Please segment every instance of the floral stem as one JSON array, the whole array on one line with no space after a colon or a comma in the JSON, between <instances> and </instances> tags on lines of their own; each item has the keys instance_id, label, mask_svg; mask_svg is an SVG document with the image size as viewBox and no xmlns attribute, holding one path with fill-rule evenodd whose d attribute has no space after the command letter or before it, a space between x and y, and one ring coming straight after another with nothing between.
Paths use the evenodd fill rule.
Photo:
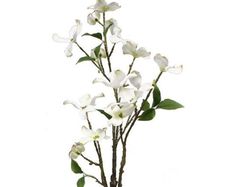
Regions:
<instances>
[{"instance_id":1,"label":"floral stem","mask_svg":"<svg viewBox=\"0 0 235 187\"><path fill-rule=\"evenodd\" d=\"M85 159L85 160L89 162L90 165L95 164L93 165L99 166L99 163L93 161L82 154L81 153L81 157Z\"/></svg>"},{"instance_id":2,"label":"floral stem","mask_svg":"<svg viewBox=\"0 0 235 187\"><path fill-rule=\"evenodd\" d=\"M94 64L92 65L96 65L95 66L103 75L108 81L110 81L108 77L96 63L94 60L92 60L90 61ZM90 57L90 55L76 42L74 42L83 53L88 57Z\"/></svg>"},{"instance_id":3,"label":"floral stem","mask_svg":"<svg viewBox=\"0 0 235 187\"><path fill-rule=\"evenodd\" d=\"M110 58L114 51L116 44L117 43L114 43L111 50L109 54L109 58Z\"/></svg>"},{"instance_id":4,"label":"floral stem","mask_svg":"<svg viewBox=\"0 0 235 187\"><path fill-rule=\"evenodd\" d=\"M108 187L108 186L105 174L103 163L102 154L100 145L98 141L94 141L94 146L97 153L97 154L99 161L99 165L101 174L102 184L104 187ZM89 118L88 113L86 113L86 117L88 124L89 127L92 131L92 126L90 121Z\"/></svg>"},{"instance_id":5,"label":"floral stem","mask_svg":"<svg viewBox=\"0 0 235 187\"><path fill-rule=\"evenodd\" d=\"M92 175L86 174L84 173L85 178L86 177L89 177L95 179L97 183L98 183L103 186L103 184L99 179Z\"/></svg>"},{"instance_id":6,"label":"floral stem","mask_svg":"<svg viewBox=\"0 0 235 187\"><path fill-rule=\"evenodd\" d=\"M127 75L129 75L133 67L134 63L136 59L134 56L132 63L129 65L129 69Z\"/></svg>"}]
</instances>

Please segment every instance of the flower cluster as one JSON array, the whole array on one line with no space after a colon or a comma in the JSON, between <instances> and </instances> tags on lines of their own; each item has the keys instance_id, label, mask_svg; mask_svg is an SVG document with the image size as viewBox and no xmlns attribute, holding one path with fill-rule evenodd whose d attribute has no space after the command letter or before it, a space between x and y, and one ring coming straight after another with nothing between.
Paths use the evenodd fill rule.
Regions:
<instances>
[{"instance_id":1,"label":"flower cluster","mask_svg":"<svg viewBox=\"0 0 235 187\"><path fill-rule=\"evenodd\" d=\"M182 73L183 65L177 65L169 66L167 58L158 53L152 58L158 66L160 71L158 76L153 78L151 82L143 83L141 73L134 68L135 61L150 57L151 53L143 47L138 47L138 44L128 39L122 38L122 30L119 26L118 22L113 18L106 19L108 12L115 11L121 7L118 3L114 2L108 3L104 0L96 0L95 4L88 7L89 12L87 18L87 23L92 26L98 26L98 33L85 33L80 37L89 36L99 40L98 46L91 46L90 54L81 46L78 37L81 32L81 21L77 19L75 25L70 29L68 37L62 37L57 34L53 34L53 40L62 43L67 43L65 50L65 55L72 58L73 52L73 47L76 46L84 55L79 58L77 63L85 62L91 62L100 74L93 80L93 84L101 83L105 87L112 91L114 98L107 106L101 107L96 105L96 99L105 97L105 93L96 94L92 95L88 94L83 95L77 102L69 100L64 101L64 105L71 105L77 109L84 123L81 128L81 134L78 141L72 145L69 155L74 164L76 159L80 156L91 163L99 166L101 171L101 179L85 174L76 164L72 166L74 173L83 173L83 178L79 179L78 186L84 186L84 177L90 177L103 186L108 187L108 185L103 164L100 140L112 139L113 143L112 175L110 183L110 187L121 186L122 182L123 169L125 165L126 147L127 139L132 129L137 121L147 121L152 120L155 116L155 112L159 109L173 110L184 107L176 101L169 99L162 100L161 93L157 83L164 72L168 72L176 74ZM127 71L119 69L113 69L111 57L115 50L115 45L121 45L122 49L123 55L130 55L132 58L132 62L127 64ZM99 161L98 163L91 160L84 156L86 144L93 142ZM101 113L102 117L106 117L106 123L104 123L102 128L97 128L95 123L90 120L90 112L96 112ZM117 154L117 148L121 140L123 151L122 160L120 164L119 175L118 179L116 174L117 166L116 160ZM106 135L108 128L112 130L111 138ZM112 45L111 49L108 45Z\"/></svg>"}]
</instances>

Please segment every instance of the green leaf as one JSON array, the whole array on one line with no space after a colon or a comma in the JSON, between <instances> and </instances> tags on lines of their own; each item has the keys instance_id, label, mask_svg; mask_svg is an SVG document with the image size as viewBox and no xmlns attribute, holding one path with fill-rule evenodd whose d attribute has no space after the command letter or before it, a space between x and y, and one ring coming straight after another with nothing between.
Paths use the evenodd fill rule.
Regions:
<instances>
[{"instance_id":1,"label":"green leaf","mask_svg":"<svg viewBox=\"0 0 235 187\"><path fill-rule=\"evenodd\" d=\"M108 27L107 26L104 32L104 35L106 35L109 29L113 24L112 22Z\"/></svg>"},{"instance_id":2,"label":"green leaf","mask_svg":"<svg viewBox=\"0 0 235 187\"><path fill-rule=\"evenodd\" d=\"M151 108L143 112L141 116L139 118L140 121L147 121L152 120L155 116L155 109Z\"/></svg>"},{"instance_id":3,"label":"green leaf","mask_svg":"<svg viewBox=\"0 0 235 187\"><path fill-rule=\"evenodd\" d=\"M166 100L161 101L158 106L157 108L165 109L168 110L172 110L180 108L184 108L182 107L184 106L179 103L173 100L169 99L164 99Z\"/></svg>"},{"instance_id":4,"label":"green leaf","mask_svg":"<svg viewBox=\"0 0 235 187\"><path fill-rule=\"evenodd\" d=\"M150 107L150 105L148 101L146 99L145 101L144 99L143 104L142 110L145 111L149 109Z\"/></svg>"},{"instance_id":5,"label":"green leaf","mask_svg":"<svg viewBox=\"0 0 235 187\"><path fill-rule=\"evenodd\" d=\"M158 105L160 103L161 99L161 94L159 89L156 84L153 91L153 100L152 107L154 107Z\"/></svg>"},{"instance_id":6,"label":"green leaf","mask_svg":"<svg viewBox=\"0 0 235 187\"><path fill-rule=\"evenodd\" d=\"M98 111L106 117L106 118L111 119L113 117L107 113L103 110L99 109L96 110Z\"/></svg>"},{"instance_id":7,"label":"green leaf","mask_svg":"<svg viewBox=\"0 0 235 187\"><path fill-rule=\"evenodd\" d=\"M85 185L85 177L80 178L77 182L77 187L84 187Z\"/></svg>"},{"instance_id":8,"label":"green leaf","mask_svg":"<svg viewBox=\"0 0 235 187\"><path fill-rule=\"evenodd\" d=\"M82 57L77 61L77 64L84 61L94 61L96 59L86 56Z\"/></svg>"},{"instance_id":9,"label":"green leaf","mask_svg":"<svg viewBox=\"0 0 235 187\"><path fill-rule=\"evenodd\" d=\"M102 44L98 45L94 50L94 52L97 58L99 58L100 49Z\"/></svg>"},{"instance_id":10,"label":"green leaf","mask_svg":"<svg viewBox=\"0 0 235 187\"><path fill-rule=\"evenodd\" d=\"M102 40L102 34L101 33L97 33L89 34L91 33L86 33L81 36L91 36L96 38Z\"/></svg>"},{"instance_id":11,"label":"green leaf","mask_svg":"<svg viewBox=\"0 0 235 187\"><path fill-rule=\"evenodd\" d=\"M78 174L79 173L83 173L81 168L80 167L77 162L72 159L71 160L71 169L74 173Z\"/></svg>"}]
</instances>

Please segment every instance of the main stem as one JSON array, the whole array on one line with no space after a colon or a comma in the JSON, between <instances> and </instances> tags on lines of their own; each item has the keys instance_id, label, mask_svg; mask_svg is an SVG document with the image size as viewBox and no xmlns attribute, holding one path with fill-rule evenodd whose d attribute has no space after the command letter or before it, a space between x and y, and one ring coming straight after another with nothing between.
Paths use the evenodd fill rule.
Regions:
<instances>
[{"instance_id":1,"label":"main stem","mask_svg":"<svg viewBox=\"0 0 235 187\"><path fill-rule=\"evenodd\" d=\"M122 128L120 131L121 133L121 140L123 148L122 154L122 158L121 160L119 174L118 183L118 187L122 187L122 181L124 170L124 168L126 164L127 147L127 141L130 133L136 122L137 121L140 114L144 106L145 100L146 102L149 98L153 90L153 87L148 93L146 97L143 101L140 108L134 115L133 121L132 121L130 126L126 134L125 138L123 138ZM163 72L161 72L158 76L154 82L154 84L156 84L160 78Z\"/></svg>"},{"instance_id":2,"label":"main stem","mask_svg":"<svg viewBox=\"0 0 235 187\"><path fill-rule=\"evenodd\" d=\"M110 179L110 187L116 187L117 185L117 172L116 174L117 166L117 147L118 143L117 138L117 134L118 132L117 127L113 126L112 129L112 142L112 173ZM114 49L115 45L113 47L110 53L109 54L107 39L106 33L107 35L106 28L106 20L105 13L103 13L103 28L104 46L107 58L108 64L109 72L113 72L112 71L111 61L110 58ZM114 89L114 94L116 102L118 102L119 98L118 99L118 94L116 89Z\"/></svg>"}]
</instances>

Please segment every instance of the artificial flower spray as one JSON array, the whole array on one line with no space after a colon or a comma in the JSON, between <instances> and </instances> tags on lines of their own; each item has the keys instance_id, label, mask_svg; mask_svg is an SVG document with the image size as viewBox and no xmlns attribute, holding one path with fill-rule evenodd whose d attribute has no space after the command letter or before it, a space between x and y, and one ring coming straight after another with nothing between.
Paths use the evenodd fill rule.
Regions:
<instances>
[{"instance_id":1,"label":"artificial flower spray","mask_svg":"<svg viewBox=\"0 0 235 187\"><path fill-rule=\"evenodd\" d=\"M96 3L88 8L90 11L87 17L87 23L96 27L99 32L93 33L85 33L80 35L81 31L81 21L77 19L74 26L70 29L67 37L62 37L57 34L52 35L54 41L66 44L64 52L67 57L72 57L74 46L84 54L77 60L77 64L82 63L91 63L98 71L98 77L93 80L93 84L101 83L113 93L113 100L105 107L101 108L96 105L96 99L105 99L104 93L94 94L95 95L85 94L76 102L69 100L64 101L64 105L70 105L78 110L85 123L81 127L81 132L78 136L78 142L74 143L69 154L71 161L71 168L73 172L79 176L77 183L77 187L82 187L86 185L86 179L90 178L97 182L97 186L110 187L123 187L123 180L124 170L127 160L127 147L128 139L133 129L138 121L148 121L153 119L157 111L161 109L170 110L178 109L183 107L181 104L171 99L162 99L161 93L158 87L158 80L166 73L178 74L182 72L182 65L169 66L168 59L160 54L157 54L152 58L159 67L156 71L156 75L150 83L142 83L142 74L134 69L135 62L151 55L152 54L143 47L139 47L136 43L122 37L122 31L115 19L110 17L112 11L117 11L121 6L115 2L108 3L104 0L97 0ZM117 69L113 69L111 57L115 52L117 44L122 46L123 55L130 55L133 59L128 65L126 70ZM89 52L84 49L77 38L83 36L92 37L99 42L97 46L91 48ZM89 115L93 112L97 112L102 117L106 119L106 122L102 128L96 128L97 121L92 121ZM88 173L81 168L79 163L83 161L88 163L91 167L95 167L99 169L99 176ZM86 152L86 146L92 145L97 156L96 160L92 160L89 156L89 152ZM110 152L102 152L102 145L107 141L111 141L112 147L110 147ZM103 160L103 154L110 154L110 160ZM111 170L107 172L106 164L112 165ZM111 173L110 177L106 173Z\"/></svg>"}]
</instances>

